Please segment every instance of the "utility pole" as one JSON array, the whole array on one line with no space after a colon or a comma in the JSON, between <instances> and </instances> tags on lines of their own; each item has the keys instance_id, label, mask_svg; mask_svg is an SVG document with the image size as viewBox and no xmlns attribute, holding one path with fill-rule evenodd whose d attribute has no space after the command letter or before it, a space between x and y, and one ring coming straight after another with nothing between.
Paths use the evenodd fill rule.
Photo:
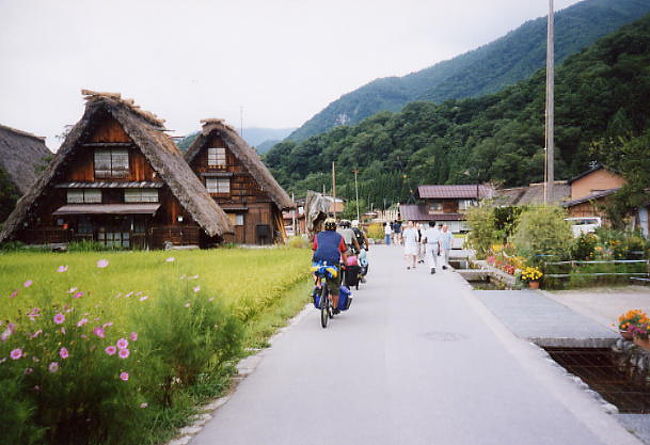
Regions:
<instances>
[{"instance_id":1,"label":"utility pole","mask_svg":"<svg viewBox=\"0 0 650 445\"><path fill-rule=\"evenodd\" d=\"M336 220L336 191L335 170L335 163L333 160L332 165L332 184L333 204L333 211L334 217Z\"/></svg>"},{"instance_id":2,"label":"utility pole","mask_svg":"<svg viewBox=\"0 0 650 445\"><path fill-rule=\"evenodd\" d=\"M360 221L359 197L358 192L358 187L357 176L359 172L358 168L353 170L354 175L355 185L356 208L357 212L357 221Z\"/></svg>"},{"instance_id":3,"label":"utility pole","mask_svg":"<svg viewBox=\"0 0 650 445\"><path fill-rule=\"evenodd\" d=\"M297 235L296 230L296 219L297 205L296 208L292 209L292 227L294 236L296 236ZM293 203L295 204L295 195L293 192L291 198Z\"/></svg>"},{"instance_id":4,"label":"utility pole","mask_svg":"<svg viewBox=\"0 0 650 445\"><path fill-rule=\"evenodd\" d=\"M544 203L547 204L552 201L554 180L554 11L553 0L549 0L549 9L547 31L547 53L546 76L546 119L545 128L546 132L545 137L546 146L545 167Z\"/></svg>"}]
</instances>

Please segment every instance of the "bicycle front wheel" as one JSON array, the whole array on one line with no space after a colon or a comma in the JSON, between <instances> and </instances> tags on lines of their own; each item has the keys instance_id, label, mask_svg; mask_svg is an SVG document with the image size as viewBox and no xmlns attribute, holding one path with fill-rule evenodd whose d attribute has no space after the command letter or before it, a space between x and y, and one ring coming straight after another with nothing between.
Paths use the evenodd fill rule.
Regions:
<instances>
[{"instance_id":1,"label":"bicycle front wheel","mask_svg":"<svg viewBox=\"0 0 650 445\"><path fill-rule=\"evenodd\" d=\"M329 317L329 294L327 285L323 285L321 289L320 302L321 320L321 324L322 328L326 328L328 323Z\"/></svg>"}]
</instances>

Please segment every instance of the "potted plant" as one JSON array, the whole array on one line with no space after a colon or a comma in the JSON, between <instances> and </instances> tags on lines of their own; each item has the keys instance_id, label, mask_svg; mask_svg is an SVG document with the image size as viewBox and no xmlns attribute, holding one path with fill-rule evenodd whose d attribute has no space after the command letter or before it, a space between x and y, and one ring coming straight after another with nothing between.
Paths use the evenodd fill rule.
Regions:
<instances>
[{"instance_id":1,"label":"potted plant","mask_svg":"<svg viewBox=\"0 0 650 445\"><path fill-rule=\"evenodd\" d=\"M647 327L650 322L645 312L639 309L632 309L623 314L618 317L618 324L619 332L624 339L629 340L633 340L635 336L641 337L643 336L647 339L648 332ZM645 334L642 333L645 326Z\"/></svg>"},{"instance_id":2,"label":"potted plant","mask_svg":"<svg viewBox=\"0 0 650 445\"><path fill-rule=\"evenodd\" d=\"M522 269L521 276L521 280L528 283L529 287L532 289L539 289L539 281L543 275L543 274L538 268L529 266Z\"/></svg>"}]
</instances>

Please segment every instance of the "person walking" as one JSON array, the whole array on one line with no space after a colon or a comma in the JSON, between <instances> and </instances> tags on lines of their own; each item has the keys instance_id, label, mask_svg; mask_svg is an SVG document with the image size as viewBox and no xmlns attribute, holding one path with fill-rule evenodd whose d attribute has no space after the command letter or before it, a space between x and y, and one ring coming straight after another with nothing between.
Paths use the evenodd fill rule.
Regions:
<instances>
[{"instance_id":1,"label":"person walking","mask_svg":"<svg viewBox=\"0 0 650 445\"><path fill-rule=\"evenodd\" d=\"M425 229L424 235L426 239L426 256L428 265L431 274L435 274L438 263L438 255L440 251L440 242L441 232L436 229L436 224L434 220L429 223L429 228Z\"/></svg>"},{"instance_id":2,"label":"person walking","mask_svg":"<svg viewBox=\"0 0 650 445\"><path fill-rule=\"evenodd\" d=\"M408 221L407 225L402 234L404 242L404 253L407 264L407 270L414 269L416 268L416 259L418 248L417 237L418 237L416 229L415 229L412 221Z\"/></svg>"},{"instance_id":3,"label":"person walking","mask_svg":"<svg viewBox=\"0 0 650 445\"><path fill-rule=\"evenodd\" d=\"M419 223L415 226L418 234L418 241L417 239L418 246L417 263L419 264L424 263L425 253L425 247L424 228L422 224Z\"/></svg>"},{"instance_id":4,"label":"person walking","mask_svg":"<svg viewBox=\"0 0 650 445\"><path fill-rule=\"evenodd\" d=\"M402 225L401 221L395 220L393 224L393 234L394 242L397 246L398 245L402 244L401 231L402 233Z\"/></svg>"},{"instance_id":5,"label":"person walking","mask_svg":"<svg viewBox=\"0 0 650 445\"><path fill-rule=\"evenodd\" d=\"M390 224L385 222L383 224L384 228L385 240L385 242L386 245L390 245L391 241L392 233L392 229Z\"/></svg>"},{"instance_id":6,"label":"person walking","mask_svg":"<svg viewBox=\"0 0 650 445\"><path fill-rule=\"evenodd\" d=\"M442 269L445 270L449 267L449 259L450 251L452 247L452 234L449 230L448 226L446 224L442 226L440 240L440 244L442 255Z\"/></svg>"}]
</instances>

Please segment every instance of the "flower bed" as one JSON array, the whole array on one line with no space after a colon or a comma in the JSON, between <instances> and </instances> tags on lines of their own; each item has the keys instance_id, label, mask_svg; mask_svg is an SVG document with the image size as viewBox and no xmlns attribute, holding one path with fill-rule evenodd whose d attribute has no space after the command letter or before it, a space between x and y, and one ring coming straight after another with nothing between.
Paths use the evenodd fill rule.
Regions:
<instances>
[{"instance_id":1,"label":"flower bed","mask_svg":"<svg viewBox=\"0 0 650 445\"><path fill-rule=\"evenodd\" d=\"M295 249L251 250L231 249L227 250L192 252L148 252L51 254L17 253L0 256L0 384L0 410L4 416L0 433L6 443L101 444L157 443L174 426L182 425L198 394L212 395L227 385L232 365L240 355L244 331L243 324L272 305L292 286L308 276L308 251Z\"/></svg>"}]
</instances>

